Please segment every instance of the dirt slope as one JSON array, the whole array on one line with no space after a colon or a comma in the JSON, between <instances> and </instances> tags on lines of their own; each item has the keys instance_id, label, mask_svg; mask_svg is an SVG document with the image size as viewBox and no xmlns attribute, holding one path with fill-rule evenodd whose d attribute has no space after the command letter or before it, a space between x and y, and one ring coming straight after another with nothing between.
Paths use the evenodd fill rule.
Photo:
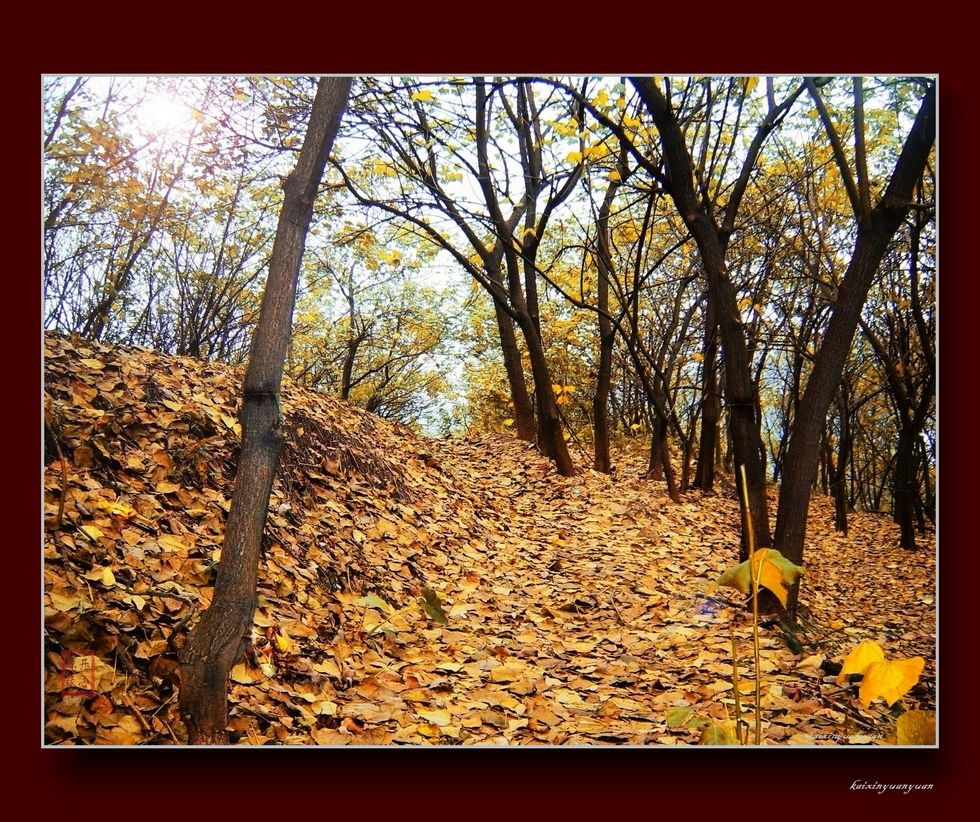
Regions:
<instances>
[{"instance_id":1,"label":"dirt slope","mask_svg":"<svg viewBox=\"0 0 980 822\"><path fill-rule=\"evenodd\" d=\"M429 440L330 398L285 385L282 398L289 437L271 506L252 647L233 675L231 723L235 742L258 744L687 744L696 742L705 718L732 714L730 627L734 625L743 677L752 651L745 613L704 592L737 553L738 505L725 494L692 493L673 506L662 488L624 467L617 482L588 470L571 480L558 477L541 454L509 437ZM177 657L187 628L208 602L235 470L237 399L242 372L223 366L50 335L46 336L45 608L47 740L53 744L175 744L186 739L176 707ZM804 600L810 609L803 654L793 654L776 627L763 632L764 733L767 744L878 743L893 732L895 715L880 700L867 709L817 667L865 638L877 639L892 657L924 655L927 670L903 707L934 707L935 578L932 545L913 556L897 548L897 532L886 518L855 514L850 539L833 534L829 501L818 497L812 507Z\"/></svg>"}]
</instances>

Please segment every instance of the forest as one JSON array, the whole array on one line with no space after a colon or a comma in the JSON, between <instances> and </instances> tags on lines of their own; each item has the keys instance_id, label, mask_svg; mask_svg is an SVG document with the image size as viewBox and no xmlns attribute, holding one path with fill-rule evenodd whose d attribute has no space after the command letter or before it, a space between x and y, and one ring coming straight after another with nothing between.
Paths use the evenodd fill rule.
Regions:
<instances>
[{"instance_id":1,"label":"forest","mask_svg":"<svg viewBox=\"0 0 980 822\"><path fill-rule=\"evenodd\" d=\"M936 688L936 78L891 76L48 77L43 82L44 567L45 741L47 745L285 744L290 745L935 745Z\"/></svg>"}]
</instances>

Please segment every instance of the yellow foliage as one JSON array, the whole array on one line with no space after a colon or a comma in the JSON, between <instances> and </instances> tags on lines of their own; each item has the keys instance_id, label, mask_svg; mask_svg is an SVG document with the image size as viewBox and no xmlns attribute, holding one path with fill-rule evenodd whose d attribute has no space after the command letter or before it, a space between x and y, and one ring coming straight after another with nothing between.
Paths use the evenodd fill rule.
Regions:
<instances>
[{"instance_id":1,"label":"yellow foliage","mask_svg":"<svg viewBox=\"0 0 980 822\"><path fill-rule=\"evenodd\" d=\"M845 684L848 675L863 673L868 666L875 662L884 660L884 652L878 643L871 640L864 640L855 647L846 657L841 671L837 679L838 684Z\"/></svg>"},{"instance_id":2,"label":"yellow foliage","mask_svg":"<svg viewBox=\"0 0 980 822\"><path fill-rule=\"evenodd\" d=\"M591 101L592 104L597 107L606 107L609 101L609 97L608 93L605 89L601 89L595 97Z\"/></svg>"},{"instance_id":3,"label":"yellow foliage","mask_svg":"<svg viewBox=\"0 0 980 822\"><path fill-rule=\"evenodd\" d=\"M777 549L763 548L756 551L749 560L726 570L714 584L733 587L745 594L751 593L752 577L758 580L758 584L774 593L785 608L790 588L803 573L803 569L784 557Z\"/></svg>"},{"instance_id":4,"label":"yellow foliage","mask_svg":"<svg viewBox=\"0 0 980 822\"><path fill-rule=\"evenodd\" d=\"M883 697L890 706L904 695L918 680L924 667L924 660L921 656L908 659L891 661L882 659L869 665L865 671L860 690L860 701L866 709L875 698Z\"/></svg>"}]
</instances>

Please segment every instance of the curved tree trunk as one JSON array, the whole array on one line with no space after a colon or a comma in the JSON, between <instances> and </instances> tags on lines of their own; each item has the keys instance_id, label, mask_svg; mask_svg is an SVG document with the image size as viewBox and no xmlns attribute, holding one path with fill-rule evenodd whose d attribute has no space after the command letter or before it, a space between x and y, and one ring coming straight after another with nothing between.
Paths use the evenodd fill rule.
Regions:
<instances>
[{"instance_id":1,"label":"curved tree trunk","mask_svg":"<svg viewBox=\"0 0 980 822\"><path fill-rule=\"evenodd\" d=\"M181 655L180 706L192 744L221 744L227 741L227 676L249 642L255 605L259 555L271 489L283 440L279 396L282 374L290 337L297 282L318 187L349 96L351 78L322 78L319 83L307 133L295 170L284 180L284 195L267 280L244 383L241 417L242 448L212 603L188 636Z\"/></svg>"}]
</instances>

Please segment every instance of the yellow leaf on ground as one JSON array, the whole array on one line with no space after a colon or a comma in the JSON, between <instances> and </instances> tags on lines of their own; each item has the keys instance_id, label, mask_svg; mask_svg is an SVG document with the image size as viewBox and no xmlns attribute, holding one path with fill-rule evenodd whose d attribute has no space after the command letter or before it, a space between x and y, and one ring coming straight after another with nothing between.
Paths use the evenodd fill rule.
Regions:
<instances>
[{"instance_id":1,"label":"yellow leaf on ground","mask_svg":"<svg viewBox=\"0 0 980 822\"><path fill-rule=\"evenodd\" d=\"M490 672L490 677L491 681L499 683L511 682L522 678L524 674L525 668L524 664L519 662L511 662L493 668Z\"/></svg>"},{"instance_id":2,"label":"yellow leaf on ground","mask_svg":"<svg viewBox=\"0 0 980 822\"><path fill-rule=\"evenodd\" d=\"M891 661L883 660L871 663L865 671L860 690L860 701L866 709L873 700L880 696L891 706L903 696L918 680L924 667L924 660L921 656L908 659Z\"/></svg>"},{"instance_id":3,"label":"yellow leaf on ground","mask_svg":"<svg viewBox=\"0 0 980 822\"><path fill-rule=\"evenodd\" d=\"M864 640L855 647L845 658L842 669L837 679L837 684L844 684L849 674L863 674L872 663L884 660L884 652L878 643L871 640Z\"/></svg>"},{"instance_id":4,"label":"yellow leaf on ground","mask_svg":"<svg viewBox=\"0 0 980 822\"><path fill-rule=\"evenodd\" d=\"M250 684L263 678L258 672L254 672L243 662L234 666L229 674L232 681L242 684Z\"/></svg>"},{"instance_id":5,"label":"yellow leaf on ground","mask_svg":"<svg viewBox=\"0 0 980 822\"><path fill-rule=\"evenodd\" d=\"M414 712L428 722L441 727L449 724L451 720L451 716L448 710L442 709L429 710L427 709L419 708Z\"/></svg>"},{"instance_id":6,"label":"yellow leaf on ground","mask_svg":"<svg viewBox=\"0 0 980 822\"><path fill-rule=\"evenodd\" d=\"M177 536L170 534L164 534L159 537L157 541L161 548L168 551L187 551L188 549L187 545Z\"/></svg>"},{"instance_id":7,"label":"yellow leaf on ground","mask_svg":"<svg viewBox=\"0 0 980 822\"><path fill-rule=\"evenodd\" d=\"M737 745L738 742L733 725L730 721L714 721L711 725L707 726L702 733L699 742L702 745Z\"/></svg>"},{"instance_id":8,"label":"yellow leaf on ground","mask_svg":"<svg viewBox=\"0 0 980 822\"><path fill-rule=\"evenodd\" d=\"M93 543L103 536L103 532L95 526L91 525L81 526L81 530Z\"/></svg>"}]
</instances>

